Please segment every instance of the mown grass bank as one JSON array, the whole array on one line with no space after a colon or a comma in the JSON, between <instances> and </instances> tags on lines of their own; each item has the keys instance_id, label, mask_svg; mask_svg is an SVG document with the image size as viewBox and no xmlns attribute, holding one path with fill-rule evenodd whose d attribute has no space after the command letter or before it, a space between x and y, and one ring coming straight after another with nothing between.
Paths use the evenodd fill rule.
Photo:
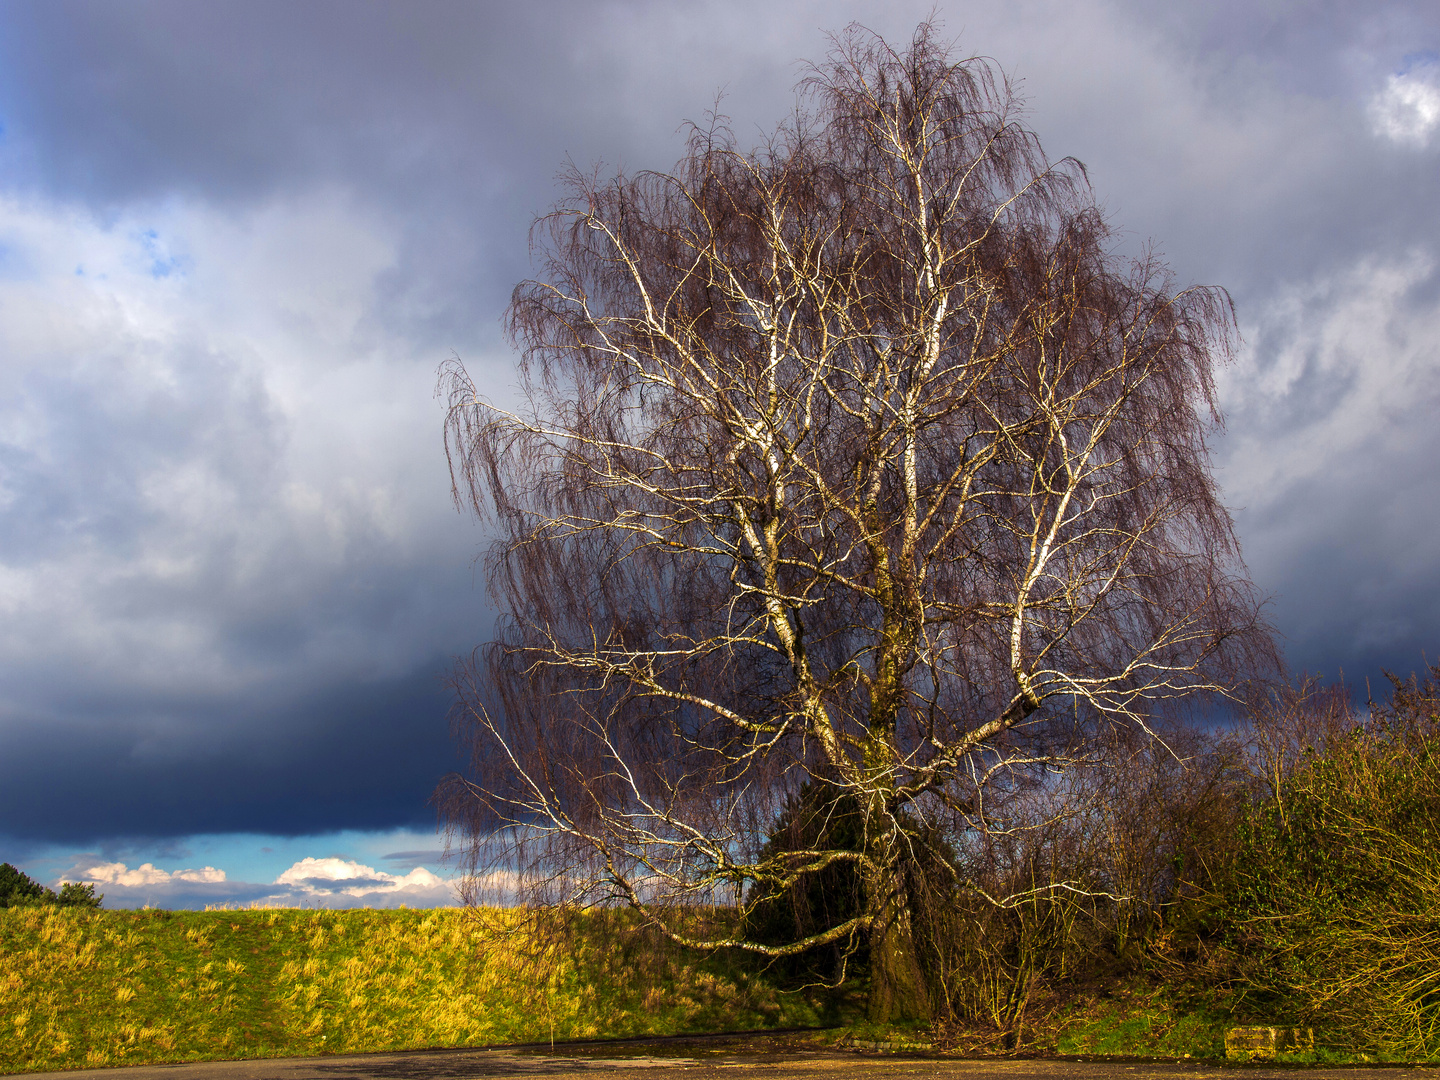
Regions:
<instances>
[{"instance_id":1,"label":"mown grass bank","mask_svg":"<svg viewBox=\"0 0 1440 1080\"><path fill-rule=\"evenodd\" d=\"M598 929L571 935L555 963L537 962L525 927L513 913L434 910L91 911L51 907L0 909L0 1072L447 1046L802 1026L818 1022L813 1004L715 959L699 959Z\"/></svg>"}]
</instances>

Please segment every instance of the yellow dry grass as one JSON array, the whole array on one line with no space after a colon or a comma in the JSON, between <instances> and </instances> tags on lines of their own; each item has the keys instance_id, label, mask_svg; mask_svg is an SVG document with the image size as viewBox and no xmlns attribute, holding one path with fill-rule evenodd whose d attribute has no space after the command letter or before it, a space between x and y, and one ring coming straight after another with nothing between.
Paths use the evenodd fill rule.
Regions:
<instances>
[{"instance_id":1,"label":"yellow dry grass","mask_svg":"<svg viewBox=\"0 0 1440 1080\"><path fill-rule=\"evenodd\" d=\"M52 908L0 909L0 1072L334 1052L350 1052L803 1025L816 1020L810 1005L714 958L698 959L625 936L603 918L584 919L560 944L543 945L520 912L440 910L93 911Z\"/></svg>"}]
</instances>

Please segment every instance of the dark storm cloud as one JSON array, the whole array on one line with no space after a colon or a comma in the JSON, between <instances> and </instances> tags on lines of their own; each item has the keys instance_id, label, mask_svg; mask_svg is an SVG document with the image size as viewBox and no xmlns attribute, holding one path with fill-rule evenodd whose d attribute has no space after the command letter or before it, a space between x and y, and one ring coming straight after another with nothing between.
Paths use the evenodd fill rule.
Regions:
<instances>
[{"instance_id":1,"label":"dark storm cloud","mask_svg":"<svg viewBox=\"0 0 1440 1080\"><path fill-rule=\"evenodd\" d=\"M516 149L515 128L506 118L521 120L535 88L513 83L522 43L534 44L521 5L433 5L425 18L410 19L395 5L366 3L279 3L227 4L66 2L11 6L4 84L8 128L31 152L19 164L22 175L52 192L105 202L194 193L209 199L248 199L337 174L364 184L458 180L443 167L487 158L486 150Z\"/></svg>"},{"instance_id":2,"label":"dark storm cloud","mask_svg":"<svg viewBox=\"0 0 1440 1080\"><path fill-rule=\"evenodd\" d=\"M404 678L311 688L300 698L267 703L227 701L118 702L8 736L0 760L0 833L32 840L82 844L100 837L146 838L195 833L254 832L285 835L353 829L432 828L436 819L427 802L439 776L459 765L446 720L450 700L440 678L449 666L441 661Z\"/></svg>"},{"instance_id":3,"label":"dark storm cloud","mask_svg":"<svg viewBox=\"0 0 1440 1080\"><path fill-rule=\"evenodd\" d=\"M453 762L438 671L486 635L489 616L471 559L482 535L448 506L433 384L436 363L459 350L486 392L503 398L514 379L498 323L512 285L531 271L526 230L562 194L555 177L566 168L668 168L719 90L742 145L756 141L792 110L800 57L822 58L826 31L857 17L901 44L932 5L917 3L85 3L0 4L0 436L0 832L32 842L235 831L289 834L430 823L426 797ZM1272 595L1292 664L1362 679L1440 648L1440 481L1435 478L1440 217L1433 213L1440 135L1387 136L1376 111L1398 75L1423 92L1440 39L1440 14L1428 3L948 3L938 13L963 50L987 53L1016 74L1048 152L1082 158L1127 252L1158 244L1180 279L1229 286L1246 343L1220 386L1229 421L1215 457L1259 586Z\"/></svg>"}]
</instances>

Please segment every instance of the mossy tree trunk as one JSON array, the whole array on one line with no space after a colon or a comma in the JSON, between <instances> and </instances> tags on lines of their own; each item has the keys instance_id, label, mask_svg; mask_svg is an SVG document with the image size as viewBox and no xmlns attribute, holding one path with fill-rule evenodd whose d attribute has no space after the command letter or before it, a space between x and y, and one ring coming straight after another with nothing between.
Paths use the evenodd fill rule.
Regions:
<instances>
[{"instance_id":1,"label":"mossy tree trunk","mask_svg":"<svg viewBox=\"0 0 1440 1080\"><path fill-rule=\"evenodd\" d=\"M868 999L868 1020L879 1025L931 1020L933 1016L933 1004L927 977L920 962L904 874L891 858L888 875L875 875L867 884L867 899L874 921L870 936L870 975Z\"/></svg>"}]
</instances>

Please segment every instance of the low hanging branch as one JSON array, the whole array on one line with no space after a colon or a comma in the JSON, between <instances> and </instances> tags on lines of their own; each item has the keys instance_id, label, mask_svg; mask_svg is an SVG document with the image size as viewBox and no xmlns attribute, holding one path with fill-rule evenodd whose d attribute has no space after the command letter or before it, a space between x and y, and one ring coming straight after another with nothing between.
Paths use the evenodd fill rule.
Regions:
<instances>
[{"instance_id":1,"label":"low hanging branch","mask_svg":"<svg viewBox=\"0 0 1440 1080\"><path fill-rule=\"evenodd\" d=\"M528 900L629 906L676 941L783 955L838 941L870 945L872 1014L881 1021L930 1008L908 921L915 866L936 867L963 889L975 844L1006 824L1007 801L1046 774L1094 757L1103 725L1138 725L1194 693L1226 693L1237 673L1271 647L1208 466L1207 428L1215 421L1212 372L1233 341L1229 299L1214 289L1175 290L1162 264L1118 260L1077 162L1048 163L1005 81L986 60L952 61L925 25L903 54L855 30L804 86L815 108L747 154L718 126L696 131L674 175L571 179L571 198L535 226L542 275L516 288L507 326L524 353L524 406L511 412L481 399L458 361L441 371L455 496L498 529L486 565L502 628L458 675L460 728L473 744L475 774L443 789L445 813L468 845L470 871L502 870ZM863 887L854 915L778 946L750 940L733 919L720 934L694 935L697 913L719 902L747 907L844 864ZM795 800L813 808L818 838L782 852L766 841ZM826 820L850 813L859 836L829 844Z\"/></svg>"}]
</instances>

